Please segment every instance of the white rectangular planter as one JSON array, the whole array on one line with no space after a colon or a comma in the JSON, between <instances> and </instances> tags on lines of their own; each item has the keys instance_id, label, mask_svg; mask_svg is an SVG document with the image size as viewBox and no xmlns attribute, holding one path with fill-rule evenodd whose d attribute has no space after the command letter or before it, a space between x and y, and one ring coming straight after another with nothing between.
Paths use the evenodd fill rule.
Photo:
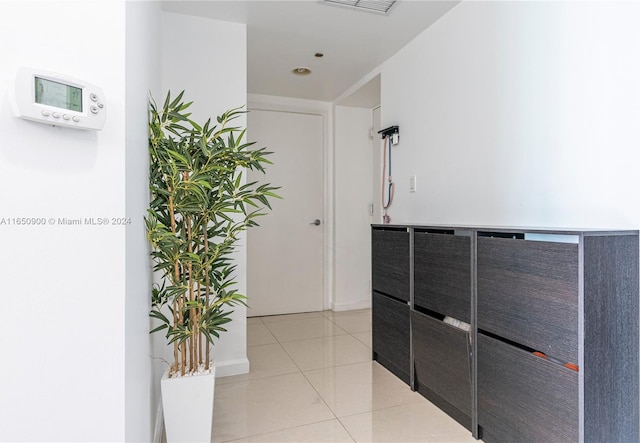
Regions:
<instances>
[{"instance_id":1,"label":"white rectangular planter","mask_svg":"<svg viewBox=\"0 0 640 443\"><path fill-rule=\"evenodd\" d=\"M187 442L193 443L198 442L212 442L212 434L215 379L215 367L211 366L211 373L179 377L169 378L167 371L163 376L161 382L161 388L166 436L168 443Z\"/></svg>"}]
</instances>

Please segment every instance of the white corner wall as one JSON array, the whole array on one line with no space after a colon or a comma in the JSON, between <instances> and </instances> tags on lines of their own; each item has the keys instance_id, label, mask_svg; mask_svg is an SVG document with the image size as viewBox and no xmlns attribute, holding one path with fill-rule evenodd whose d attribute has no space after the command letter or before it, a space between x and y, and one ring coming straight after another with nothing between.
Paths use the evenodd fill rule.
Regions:
<instances>
[{"instance_id":1,"label":"white corner wall","mask_svg":"<svg viewBox=\"0 0 640 443\"><path fill-rule=\"evenodd\" d=\"M3 357L0 369L0 441L123 441L125 437L125 263L125 226L64 225L58 220L91 217L125 217L125 1L58 1L54 2L0 1L0 39L3 43L0 67L0 202L0 242L3 252L0 257L3 280L0 296L3 318L0 324L0 347ZM103 87L108 115L103 131L81 131L37 124L13 117L7 95L13 73L21 65L38 67L88 80ZM44 225L17 225L13 218L41 217L48 221Z\"/></svg>"},{"instance_id":2,"label":"white corner wall","mask_svg":"<svg viewBox=\"0 0 640 443\"><path fill-rule=\"evenodd\" d=\"M190 109L194 120L203 121L210 117L214 122L216 117L229 109L245 105L247 101L246 25L220 21L173 13L163 11L162 16L162 90L154 98L159 102L163 101L167 91L171 90L173 97L185 89L185 99L194 102ZM239 374L248 372L249 364L246 354L246 308L239 306L234 308L233 321L226 325L227 332L222 333L213 350L216 367L216 374L222 376ZM237 289L241 294L246 294L246 244L242 241L235 256L237 267ZM246 127L246 117L243 116L234 121L238 126ZM164 352L170 352L165 346Z\"/></svg>"},{"instance_id":3,"label":"white corner wall","mask_svg":"<svg viewBox=\"0 0 640 443\"><path fill-rule=\"evenodd\" d=\"M334 285L332 310L339 311L368 308L371 304L370 233L371 216L369 206L372 202L372 178L374 147L369 135L372 127L372 110L354 107L336 106L333 113L335 118L333 182L334 194L334 226L335 236L333 249L335 257Z\"/></svg>"},{"instance_id":4,"label":"white corner wall","mask_svg":"<svg viewBox=\"0 0 640 443\"><path fill-rule=\"evenodd\" d=\"M398 187L390 215L393 222L564 227L638 228L640 217L637 194L640 184L638 170L640 138L640 57L639 2L462 2L382 66L382 127L398 124L401 132L400 143L394 150L394 177ZM417 173L418 193L408 193L408 177Z\"/></svg>"},{"instance_id":5,"label":"white corner wall","mask_svg":"<svg viewBox=\"0 0 640 443\"><path fill-rule=\"evenodd\" d=\"M162 373L161 365L151 360L151 340L161 338L149 336L150 326L151 263L144 221L149 201L148 178L148 91L158 91L160 87L160 27L161 11L159 2L126 1L125 94L126 101L125 130L126 147L125 158L125 213L132 221L125 231L125 391L125 440L132 442L151 442L154 436L157 407L160 400L160 377Z\"/></svg>"}]
</instances>

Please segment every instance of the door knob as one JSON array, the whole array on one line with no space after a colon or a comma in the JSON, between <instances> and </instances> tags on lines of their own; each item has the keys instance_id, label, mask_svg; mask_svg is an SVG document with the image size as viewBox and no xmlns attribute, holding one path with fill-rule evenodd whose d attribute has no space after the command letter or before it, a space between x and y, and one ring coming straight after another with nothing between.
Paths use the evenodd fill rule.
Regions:
<instances>
[{"instance_id":1,"label":"door knob","mask_svg":"<svg viewBox=\"0 0 640 443\"><path fill-rule=\"evenodd\" d=\"M316 226L318 226L322 223L321 222L319 219L317 219L315 220L313 221L315 222L309 223Z\"/></svg>"}]
</instances>

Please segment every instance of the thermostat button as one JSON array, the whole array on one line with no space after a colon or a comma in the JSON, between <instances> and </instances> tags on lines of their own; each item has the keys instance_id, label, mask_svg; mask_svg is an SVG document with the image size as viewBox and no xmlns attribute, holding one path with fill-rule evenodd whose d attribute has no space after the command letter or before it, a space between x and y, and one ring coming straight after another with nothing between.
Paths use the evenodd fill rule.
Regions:
<instances>
[{"instance_id":1,"label":"thermostat button","mask_svg":"<svg viewBox=\"0 0 640 443\"><path fill-rule=\"evenodd\" d=\"M57 118L61 117L59 116L61 115L57 112L53 112L52 115L52 117Z\"/></svg>"},{"instance_id":2,"label":"thermostat button","mask_svg":"<svg viewBox=\"0 0 640 443\"><path fill-rule=\"evenodd\" d=\"M42 115L46 117L50 116L50 112L46 110L42 110L41 113Z\"/></svg>"},{"instance_id":3,"label":"thermostat button","mask_svg":"<svg viewBox=\"0 0 640 443\"><path fill-rule=\"evenodd\" d=\"M79 122L80 121L79 117L75 116L73 118L72 116L72 120L75 122Z\"/></svg>"},{"instance_id":4,"label":"thermostat button","mask_svg":"<svg viewBox=\"0 0 640 443\"><path fill-rule=\"evenodd\" d=\"M97 107L92 105L90 108L90 109L93 114L97 114L98 113L98 109Z\"/></svg>"},{"instance_id":5,"label":"thermostat button","mask_svg":"<svg viewBox=\"0 0 640 443\"><path fill-rule=\"evenodd\" d=\"M97 94L93 93L90 94L90 99L95 102L99 99L98 98Z\"/></svg>"},{"instance_id":6,"label":"thermostat button","mask_svg":"<svg viewBox=\"0 0 640 443\"><path fill-rule=\"evenodd\" d=\"M97 102L97 107L102 109L104 106L105 105L101 102Z\"/></svg>"},{"instance_id":7,"label":"thermostat button","mask_svg":"<svg viewBox=\"0 0 640 443\"><path fill-rule=\"evenodd\" d=\"M70 120L71 116L67 114L63 114L63 119L66 120Z\"/></svg>"}]
</instances>

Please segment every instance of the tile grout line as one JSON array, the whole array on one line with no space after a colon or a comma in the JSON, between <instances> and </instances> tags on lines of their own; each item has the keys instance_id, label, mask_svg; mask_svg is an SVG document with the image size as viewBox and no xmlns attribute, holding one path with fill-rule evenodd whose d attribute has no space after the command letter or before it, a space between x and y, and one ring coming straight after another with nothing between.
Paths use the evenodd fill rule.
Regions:
<instances>
[{"instance_id":1,"label":"tile grout line","mask_svg":"<svg viewBox=\"0 0 640 443\"><path fill-rule=\"evenodd\" d=\"M327 404L325 400L308 378L304 371L300 370L301 373L305 379L316 393L318 396L333 415L335 420L339 423L342 428L351 439L355 443L357 443L357 441L353 435L349 431L345 426L341 419L337 415L335 411ZM333 368L347 365L335 365L335 364L326 368L318 368L313 370L320 370L329 368ZM349 335L355 340L361 342L348 331L344 331ZM339 327L331 318L325 317L335 325ZM289 357L293 360L291 356Z\"/></svg>"},{"instance_id":2,"label":"tile grout line","mask_svg":"<svg viewBox=\"0 0 640 443\"><path fill-rule=\"evenodd\" d=\"M322 420L317 422L306 424L297 425L292 427L268 432L266 433L253 435L251 436L243 437L239 439L227 440L218 443L231 443L244 440L248 438L263 436L280 432L288 430L292 430L312 425L329 422L333 421L335 419L328 419L326 420ZM350 435L346 430L345 428L345 432ZM356 441L352 439L355 442Z\"/></svg>"},{"instance_id":3,"label":"tile grout line","mask_svg":"<svg viewBox=\"0 0 640 443\"><path fill-rule=\"evenodd\" d=\"M346 429L333 410L327 403L325 400L308 378L304 372L299 366L297 362L294 359L289 353L276 336L276 339L281 347L285 353L291 360L298 369L299 373L303 376L305 380L318 397L333 416L333 420L337 420L340 425L344 430L352 439L355 443L355 439L351 435ZM324 420L315 423L321 423L329 420ZM294 429L293 427L288 429Z\"/></svg>"},{"instance_id":4,"label":"tile grout line","mask_svg":"<svg viewBox=\"0 0 640 443\"><path fill-rule=\"evenodd\" d=\"M336 415L332 409L332 412L336 418L342 428L349 436L354 443L358 442L354 435L350 432L343 422L341 418ZM352 338L370 348L368 344L363 342L356 337L352 332L346 331ZM342 329L334 320L334 318L330 318L326 317L334 324ZM349 366L348 365L333 365L333 367ZM369 333L371 333L371 328L369 328ZM361 364L359 363L349 363L352 364ZM303 371L303 376L304 374L306 378L306 373L305 375ZM327 369L325 368L319 368L322 369ZM364 332L366 331L361 331Z\"/></svg>"},{"instance_id":5,"label":"tile grout line","mask_svg":"<svg viewBox=\"0 0 640 443\"><path fill-rule=\"evenodd\" d=\"M276 339L285 352L298 368L300 372L307 382L322 401L323 403L333 415L335 420L339 423L342 428L349 436L354 443L357 443L357 441L353 435L349 432L340 418L336 414L331 407L327 404L325 400L308 378L304 371L300 368L293 358L286 350L280 341L276 337ZM335 323L335 321L323 314L323 316L341 330L345 331L345 334L338 334L341 335L349 335L358 342L363 343L356 338L353 334L345 330ZM333 368L348 365L337 365L333 365L328 367L322 368L317 368L312 370L320 370L329 368ZM319 338L325 338L324 336ZM356 364L355 362L350 364Z\"/></svg>"},{"instance_id":6,"label":"tile grout line","mask_svg":"<svg viewBox=\"0 0 640 443\"><path fill-rule=\"evenodd\" d=\"M260 324L264 325L276 342L292 362L308 384L325 406L330 412L333 418L328 420L321 420L317 422L309 423L251 436L242 438L254 437L271 434L271 433L284 431L310 425L336 420L345 432L353 442L357 442L353 435L348 431L341 420L327 403L317 390L292 356L283 345L285 343L293 343L308 340L320 339L343 336L349 336L366 347L370 348L370 345L357 338L353 333L346 330L337 324L334 319L326 316L325 313L331 311L322 311L322 316L305 318L306 319L290 319L293 320L305 320L313 318L323 318L329 321L336 328L345 333L341 334L321 335L323 336L289 341L281 341L273 332L269 326L270 323L279 323L283 321L291 321L286 319L266 323L260 319ZM335 364L325 367L311 369L307 371L321 370L359 364L360 362L355 363ZM281 376L286 374L280 374L276 375L259 378L264 380L271 377ZM255 346L261 346L272 345L276 343L265 343L261 345L252 345ZM356 333L371 332L370 328L369 331L360 331ZM242 382L253 381L251 380L243 380ZM227 442L232 442L235 440L227 440ZM295 374L294 371L288 374Z\"/></svg>"}]
</instances>

